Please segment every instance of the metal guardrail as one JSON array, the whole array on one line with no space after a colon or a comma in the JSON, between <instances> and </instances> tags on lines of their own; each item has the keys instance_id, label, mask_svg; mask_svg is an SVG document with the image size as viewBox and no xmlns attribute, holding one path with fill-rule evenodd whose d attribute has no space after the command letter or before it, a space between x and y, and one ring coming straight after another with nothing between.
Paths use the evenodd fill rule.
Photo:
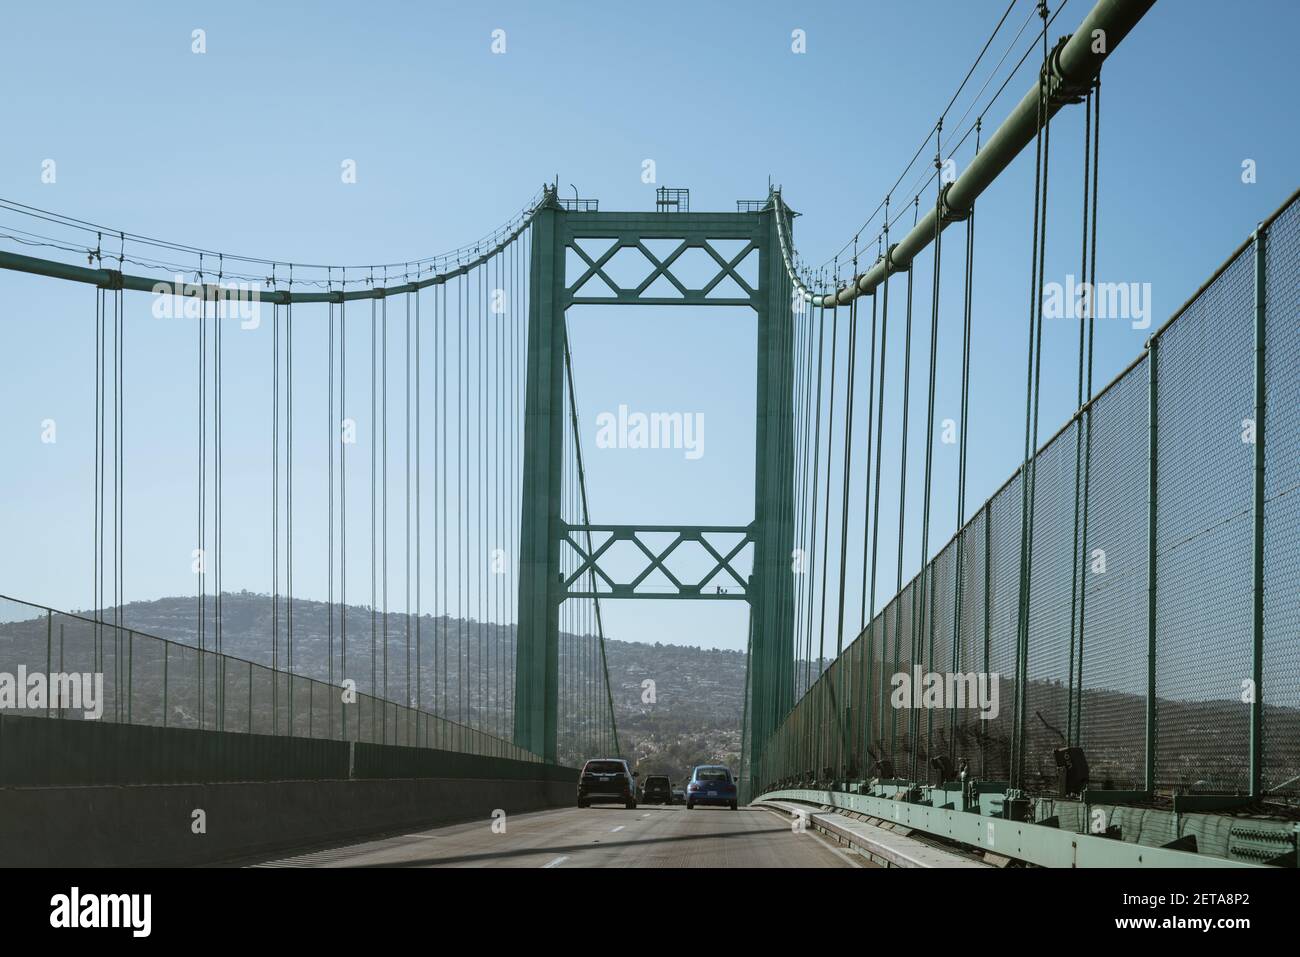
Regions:
<instances>
[{"instance_id":1,"label":"metal guardrail","mask_svg":"<svg viewBox=\"0 0 1300 957\"><path fill-rule=\"evenodd\" d=\"M757 801L794 801L859 814L897 828L912 829L975 849L989 859L995 856L1045 867L1089 867L1232 868L1257 866L1253 863L1174 848L1161 847L1075 831L1050 824L1018 821L868 795L810 789L785 789L763 794Z\"/></svg>"}]
</instances>

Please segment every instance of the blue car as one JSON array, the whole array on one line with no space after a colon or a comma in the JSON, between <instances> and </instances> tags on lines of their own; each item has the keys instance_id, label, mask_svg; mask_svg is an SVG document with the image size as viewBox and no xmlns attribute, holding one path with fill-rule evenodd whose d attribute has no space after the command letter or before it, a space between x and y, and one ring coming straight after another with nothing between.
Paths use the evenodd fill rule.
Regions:
<instances>
[{"instance_id":1,"label":"blue car","mask_svg":"<svg viewBox=\"0 0 1300 957\"><path fill-rule=\"evenodd\" d=\"M729 768L722 766L697 766L693 771L686 790L686 804L688 811L698 805L709 805L728 806L732 811L737 810L738 802L737 786Z\"/></svg>"}]
</instances>

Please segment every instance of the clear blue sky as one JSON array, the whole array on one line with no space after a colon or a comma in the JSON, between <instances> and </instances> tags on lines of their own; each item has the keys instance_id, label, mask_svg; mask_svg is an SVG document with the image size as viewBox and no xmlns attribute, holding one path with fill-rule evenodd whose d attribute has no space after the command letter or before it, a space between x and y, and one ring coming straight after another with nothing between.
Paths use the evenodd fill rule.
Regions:
<instances>
[{"instance_id":1,"label":"clear blue sky","mask_svg":"<svg viewBox=\"0 0 1300 957\"><path fill-rule=\"evenodd\" d=\"M851 240L945 105L1006 5L1002 2L865 3L246 3L13 5L0 36L1 196L136 232L253 255L318 262L400 261L449 249L489 233L555 176L611 209L651 210L654 186L641 182L643 159L655 160L659 185L690 187L692 209L733 209L736 198L763 198L770 176L798 212L796 245L815 264ZM1177 308L1260 220L1296 188L1300 145L1291 98L1299 8L1288 0L1227 5L1209 0L1161 0L1105 67L1098 278L1151 284L1155 325ZM738 312L606 314L570 315L595 521L747 521L752 502L754 320ZM6 273L0 276L0 380L3 384L0 591L66 609L89 605L91 290ZM1033 156L1023 157L979 201L968 500L976 508L1019 464L1023 414ZM128 598L188 593L194 467L189 334L154 328L132 335ZM607 612L612 637L744 647L743 605L643 603ZM619 406L705 413L707 453L696 462L673 452L595 451L595 414ZM1055 125L1048 278L1077 273L1082 108L1069 109ZM958 416L961 227L954 229L943 276L937 419ZM1077 327L1062 322L1047 329L1042 417L1045 439L1072 411ZM253 510L246 523L227 527L226 586L270 589L264 515ZM229 435L227 494L258 496L262 423ZM267 388L263 340L236 346L227 364L232 408L257 414L239 395ZM1117 322L1099 326L1096 381L1102 385L1140 352L1146 333ZM936 444L934 549L954 531L955 447ZM930 257L917 259L917 354L928 349ZM886 516L895 498L897 424L886 430ZM1027 66L988 115L995 125L1031 83ZM1069 0L1052 36L1074 29L1090 4ZM40 444L40 421L59 421L60 443ZM897 412L900 365L891 362L888 407ZM908 576L918 566L917 512L906 563ZM323 598L323 577L305 570L305 592ZM913 402L924 402L924 365L915 365ZM357 184L340 183L342 160L357 161ZM191 32L206 30L207 53L191 53ZM806 30L807 53L791 52L792 30ZM492 54L492 30L506 30L506 54ZM1255 160L1259 181L1243 185L1241 163ZM41 183L44 160L57 161L57 183ZM919 478L924 445L914 438L912 474ZM1022 0L1007 22L1018 28L1032 1ZM902 359L895 311L890 355ZM859 615L856 588L848 600L850 621Z\"/></svg>"}]
</instances>

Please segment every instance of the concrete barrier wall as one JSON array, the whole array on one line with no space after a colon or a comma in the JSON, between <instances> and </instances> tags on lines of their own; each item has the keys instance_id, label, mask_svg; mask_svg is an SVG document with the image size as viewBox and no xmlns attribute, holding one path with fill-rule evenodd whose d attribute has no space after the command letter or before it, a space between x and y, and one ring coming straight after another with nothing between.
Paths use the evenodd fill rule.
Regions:
<instances>
[{"instance_id":1,"label":"concrete barrier wall","mask_svg":"<svg viewBox=\"0 0 1300 957\"><path fill-rule=\"evenodd\" d=\"M331 740L212 731L0 714L0 786L36 787L117 784L152 784L301 779L349 778L349 743Z\"/></svg>"},{"instance_id":2,"label":"concrete barrier wall","mask_svg":"<svg viewBox=\"0 0 1300 957\"><path fill-rule=\"evenodd\" d=\"M221 863L292 848L396 830L478 820L487 828L497 808L511 814L569 804L575 799L577 770L530 762L422 748L0 715L0 866L171 866ZM194 833L195 812L202 810L206 833Z\"/></svg>"},{"instance_id":3,"label":"concrete barrier wall","mask_svg":"<svg viewBox=\"0 0 1300 957\"><path fill-rule=\"evenodd\" d=\"M34 788L0 788L0 867L74 866L85 867L179 866L223 863L282 850L372 834L476 820L487 829L497 808L511 815L573 802L575 784L555 781L460 779L431 779L255 782L203 784ZM194 811L204 811L206 834L193 833Z\"/></svg>"},{"instance_id":4,"label":"concrete barrier wall","mask_svg":"<svg viewBox=\"0 0 1300 957\"><path fill-rule=\"evenodd\" d=\"M0 786L36 787L115 784L152 784L426 777L561 780L576 782L575 771L514 759L436 749L332 740L23 716L0 713Z\"/></svg>"}]
</instances>

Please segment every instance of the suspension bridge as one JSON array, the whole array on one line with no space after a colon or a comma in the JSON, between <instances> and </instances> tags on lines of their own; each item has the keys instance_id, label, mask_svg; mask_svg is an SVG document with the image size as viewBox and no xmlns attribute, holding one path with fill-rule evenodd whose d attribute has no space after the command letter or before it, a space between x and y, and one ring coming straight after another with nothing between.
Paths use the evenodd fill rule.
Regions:
<instances>
[{"instance_id":1,"label":"suspension bridge","mask_svg":"<svg viewBox=\"0 0 1300 957\"><path fill-rule=\"evenodd\" d=\"M1008 114L940 119L839 266L811 268L794 245L794 214L780 188L727 212L690 211L685 194L664 189L656 212L615 212L547 185L508 223L478 242L433 258L349 267L246 257L148 237L3 200L2 278L74 292L82 317L60 324L60 337L94 337L93 361L70 393L90 393L91 453L26 509L87 507L90 551L81 612L0 598L0 674L1 860L145 864L231 860L381 831L446 825L442 852L400 840L285 858L289 863L639 863L845 864L844 844L878 864L1295 865L1300 771L1295 541L1300 537L1296 317L1300 208L1294 195L1249 237L1109 385L1093 384L1101 151L1101 70L1154 0L1100 0L1071 33L1040 3L1020 27L1038 78ZM591 512L567 310L581 305L744 306L757 317L753 518L744 524L609 524ZM622 755L601 602L630 599L746 602L749 616L739 776L742 816L641 812L619 826L566 809L585 758ZM971 508L966 485L978 198L1020 156L1034 161L1023 460L996 495ZM1079 269L1089 291L1079 323L1075 412L1065 424L1040 422L1046 257L1050 211L1083 196ZM186 597L149 599L135 580L137 529L162 525L185 541ZM938 350L961 353L960 467L955 491L934 481ZM1083 183L1051 180L1052 130L1082 126ZM505 853L462 819L489 819L499 809L527 815ZM231 590L224 578L252 562L269 575L270 595ZM958 532L936 550L930 513L954 494ZM887 355L903 351L902 403L887 408ZM940 302L942 270L964 277L960 304ZM915 284L930 281L929 315L913 314ZM898 460L885 462L885 424L903 436ZM909 474L908 439L925 447L923 472ZM598 859L588 846L591 826L611 832ZM941 314L961 312L958 336L940 335ZM903 554L914 542L924 560L909 579ZM1243 432L1235 456L1222 452L1223 432ZM181 508L151 490L187 488ZM614 265L631 258L642 272L630 283ZM971 157L954 176L946 163L965 148ZM881 508L896 475L898 511ZM914 375L926 400L911 408Z\"/></svg>"}]
</instances>

